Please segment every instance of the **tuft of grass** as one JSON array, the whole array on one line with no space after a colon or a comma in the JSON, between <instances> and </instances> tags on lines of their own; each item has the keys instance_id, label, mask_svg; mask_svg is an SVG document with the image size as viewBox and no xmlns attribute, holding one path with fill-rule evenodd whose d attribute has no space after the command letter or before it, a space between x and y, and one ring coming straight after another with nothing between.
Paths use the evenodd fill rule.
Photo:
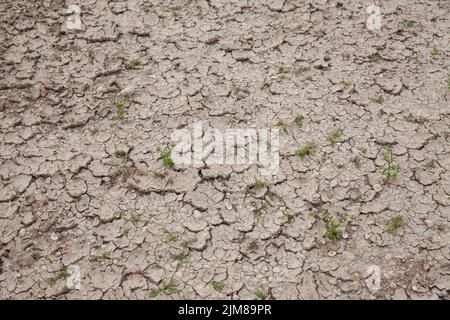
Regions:
<instances>
[{"instance_id":1,"label":"tuft of grass","mask_svg":"<svg viewBox=\"0 0 450 320\"><path fill-rule=\"evenodd\" d=\"M400 227L404 225L404 220L402 216L400 215L396 215L390 219L388 223L388 225L387 232L392 235L395 235Z\"/></svg>"},{"instance_id":2,"label":"tuft of grass","mask_svg":"<svg viewBox=\"0 0 450 320\"><path fill-rule=\"evenodd\" d=\"M382 104L384 103L384 97L381 95L379 95L375 97L374 96L373 100L375 103Z\"/></svg>"},{"instance_id":3,"label":"tuft of grass","mask_svg":"<svg viewBox=\"0 0 450 320\"><path fill-rule=\"evenodd\" d=\"M411 28L415 26L416 25L416 21L405 19L407 20L403 20L399 22L399 26L403 28Z\"/></svg>"},{"instance_id":4,"label":"tuft of grass","mask_svg":"<svg viewBox=\"0 0 450 320\"><path fill-rule=\"evenodd\" d=\"M341 80L339 83L341 87L345 90L349 90L351 87L351 83L345 80Z\"/></svg>"},{"instance_id":5,"label":"tuft of grass","mask_svg":"<svg viewBox=\"0 0 450 320\"><path fill-rule=\"evenodd\" d=\"M213 83L217 86L223 84L224 82L222 78L216 75L213 80Z\"/></svg>"},{"instance_id":6,"label":"tuft of grass","mask_svg":"<svg viewBox=\"0 0 450 320\"><path fill-rule=\"evenodd\" d=\"M266 300L268 298L269 294L268 290L264 288L262 286L258 288L257 288L254 293L258 298L262 300Z\"/></svg>"},{"instance_id":7,"label":"tuft of grass","mask_svg":"<svg viewBox=\"0 0 450 320\"><path fill-rule=\"evenodd\" d=\"M167 244L177 240L179 237L175 234L172 233L168 231L165 231L165 234L164 243L168 243Z\"/></svg>"},{"instance_id":8,"label":"tuft of grass","mask_svg":"<svg viewBox=\"0 0 450 320\"><path fill-rule=\"evenodd\" d=\"M171 254L172 261L173 260L179 262L177 263L181 263L185 260L186 260L189 255L189 251L183 250L180 253L176 254Z\"/></svg>"},{"instance_id":9,"label":"tuft of grass","mask_svg":"<svg viewBox=\"0 0 450 320\"><path fill-rule=\"evenodd\" d=\"M153 288L149 290L149 297L152 298L156 298L160 293L164 293L169 295L181 292L181 290L179 289L175 279L172 278L168 281L163 281L161 285L157 288Z\"/></svg>"},{"instance_id":10,"label":"tuft of grass","mask_svg":"<svg viewBox=\"0 0 450 320\"><path fill-rule=\"evenodd\" d=\"M314 154L316 147L316 143L313 141L309 141L311 142L308 142L301 148L296 151L296 155L303 159L304 158L307 156L310 156Z\"/></svg>"},{"instance_id":11,"label":"tuft of grass","mask_svg":"<svg viewBox=\"0 0 450 320\"><path fill-rule=\"evenodd\" d=\"M197 7L197 9L196 16L201 19L204 17L204 13L202 7Z\"/></svg>"},{"instance_id":12,"label":"tuft of grass","mask_svg":"<svg viewBox=\"0 0 450 320\"><path fill-rule=\"evenodd\" d=\"M281 74L287 73L288 71L285 65L283 64L278 64L276 67L278 73Z\"/></svg>"},{"instance_id":13,"label":"tuft of grass","mask_svg":"<svg viewBox=\"0 0 450 320\"><path fill-rule=\"evenodd\" d=\"M281 120L279 120L276 124L276 126L285 131L286 131L287 127L287 123L285 121Z\"/></svg>"},{"instance_id":14,"label":"tuft of grass","mask_svg":"<svg viewBox=\"0 0 450 320\"><path fill-rule=\"evenodd\" d=\"M450 91L450 74L448 74L446 82L447 86L447 87Z\"/></svg>"},{"instance_id":15,"label":"tuft of grass","mask_svg":"<svg viewBox=\"0 0 450 320\"><path fill-rule=\"evenodd\" d=\"M438 51L437 47L433 47L431 51L431 55L434 56L438 55L439 53L439 49Z\"/></svg>"},{"instance_id":16,"label":"tuft of grass","mask_svg":"<svg viewBox=\"0 0 450 320\"><path fill-rule=\"evenodd\" d=\"M163 150L158 146L156 150L156 151L160 153L160 158L162 159L163 165L163 166L167 168L171 168L174 166L174 162L171 156L172 149L173 149L175 145L170 146L172 147L168 147Z\"/></svg>"},{"instance_id":17,"label":"tuft of grass","mask_svg":"<svg viewBox=\"0 0 450 320\"><path fill-rule=\"evenodd\" d=\"M132 58L134 59L130 60L129 64L129 68L131 69L135 69L139 68L142 64L140 60L137 58Z\"/></svg>"},{"instance_id":18,"label":"tuft of grass","mask_svg":"<svg viewBox=\"0 0 450 320\"><path fill-rule=\"evenodd\" d=\"M61 30L56 26L52 26L48 28L49 33L54 34L59 32Z\"/></svg>"},{"instance_id":19,"label":"tuft of grass","mask_svg":"<svg viewBox=\"0 0 450 320\"><path fill-rule=\"evenodd\" d=\"M342 129L338 128L334 130L327 135L327 140L332 144L330 145L335 146L336 144L337 143L342 141L343 133Z\"/></svg>"},{"instance_id":20,"label":"tuft of grass","mask_svg":"<svg viewBox=\"0 0 450 320\"><path fill-rule=\"evenodd\" d=\"M42 253L39 251L34 251L31 255L32 258L37 261L38 260L42 258Z\"/></svg>"},{"instance_id":21,"label":"tuft of grass","mask_svg":"<svg viewBox=\"0 0 450 320\"><path fill-rule=\"evenodd\" d=\"M149 297L152 298L156 298L161 292L159 288L151 288L149 291Z\"/></svg>"},{"instance_id":22,"label":"tuft of grass","mask_svg":"<svg viewBox=\"0 0 450 320\"><path fill-rule=\"evenodd\" d=\"M213 288L217 291L221 291L223 290L225 286L223 282L212 281L211 284Z\"/></svg>"},{"instance_id":23,"label":"tuft of grass","mask_svg":"<svg viewBox=\"0 0 450 320\"><path fill-rule=\"evenodd\" d=\"M171 6L169 9L171 13L174 17L176 17L180 15L181 7L182 6L177 5L175 6Z\"/></svg>"},{"instance_id":24,"label":"tuft of grass","mask_svg":"<svg viewBox=\"0 0 450 320\"><path fill-rule=\"evenodd\" d=\"M67 267L63 267L63 268L56 272L55 276L52 277L47 279L47 284L51 287L59 280L64 280L68 278L69 277L69 273L68 272Z\"/></svg>"},{"instance_id":25,"label":"tuft of grass","mask_svg":"<svg viewBox=\"0 0 450 320\"><path fill-rule=\"evenodd\" d=\"M377 64L380 63L381 58L379 54L377 53L373 54L370 57L370 62L373 63Z\"/></svg>"},{"instance_id":26,"label":"tuft of grass","mask_svg":"<svg viewBox=\"0 0 450 320\"><path fill-rule=\"evenodd\" d=\"M424 165L424 169L425 168L429 170L437 168L436 167L436 160L433 159L429 161Z\"/></svg>"},{"instance_id":27,"label":"tuft of grass","mask_svg":"<svg viewBox=\"0 0 450 320\"><path fill-rule=\"evenodd\" d=\"M395 181L400 171L400 166L393 160L392 151L393 150L383 150L383 160L385 161L385 165L383 167L381 171L381 174L386 177L389 182L391 182Z\"/></svg>"},{"instance_id":28,"label":"tuft of grass","mask_svg":"<svg viewBox=\"0 0 450 320\"><path fill-rule=\"evenodd\" d=\"M296 217L292 214L288 214L286 215L287 219L287 223L289 224L293 222L295 218Z\"/></svg>"},{"instance_id":29,"label":"tuft of grass","mask_svg":"<svg viewBox=\"0 0 450 320\"><path fill-rule=\"evenodd\" d=\"M129 227L124 227L124 228L121 234L124 236L128 236L130 229Z\"/></svg>"},{"instance_id":30,"label":"tuft of grass","mask_svg":"<svg viewBox=\"0 0 450 320\"><path fill-rule=\"evenodd\" d=\"M327 212L324 216L324 221L325 221L327 225L326 230L324 236L334 241L339 240L342 238L342 234L341 225L339 221L334 218L333 218L331 214ZM343 222L341 218L340 220Z\"/></svg>"},{"instance_id":31,"label":"tuft of grass","mask_svg":"<svg viewBox=\"0 0 450 320\"><path fill-rule=\"evenodd\" d=\"M232 82L231 88L232 92L236 95L238 95L242 90L239 84L233 83Z\"/></svg>"},{"instance_id":32,"label":"tuft of grass","mask_svg":"<svg viewBox=\"0 0 450 320\"><path fill-rule=\"evenodd\" d=\"M246 193L253 195L255 195L257 192L258 191L266 187L266 183L262 181L258 180L256 180L256 182L246 187Z\"/></svg>"},{"instance_id":33,"label":"tuft of grass","mask_svg":"<svg viewBox=\"0 0 450 320\"><path fill-rule=\"evenodd\" d=\"M264 195L271 201L272 201L278 198L278 196L275 192L269 191Z\"/></svg>"},{"instance_id":34,"label":"tuft of grass","mask_svg":"<svg viewBox=\"0 0 450 320\"><path fill-rule=\"evenodd\" d=\"M132 222L134 226L139 226L137 225L142 224L142 226L144 226L148 225L149 221L148 219L142 219L140 215L136 213L120 212L120 218L126 221Z\"/></svg>"},{"instance_id":35,"label":"tuft of grass","mask_svg":"<svg viewBox=\"0 0 450 320\"><path fill-rule=\"evenodd\" d=\"M303 126L304 118L301 114L298 114L295 119L294 121L295 123L298 127L302 127Z\"/></svg>"},{"instance_id":36,"label":"tuft of grass","mask_svg":"<svg viewBox=\"0 0 450 320\"><path fill-rule=\"evenodd\" d=\"M54 44L54 48L58 51L63 53L69 51L69 48L67 44Z\"/></svg>"},{"instance_id":37,"label":"tuft of grass","mask_svg":"<svg viewBox=\"0 0 450 320\"><path fill-rule=\"evenodd\" d=\"M119 120L123 120L124 119L127 112L125 105L125 100L121 99L119 99L115 101L116 113L116 115Z\"/></svg>"},{"instance_id":38,"label":"tuft of grass","mask_svg":"<svg viewBox=\"0 0 450 320\"><path fill-rule=\"evenodd\" d=\"M99 262L105 260L110 259L111 252L104 252L100 255L94 255L90 256L89 261L94 262Z\"/></svg>"},{"instance_id":39,"label":"tuft of grass","mask_svg":"<svg viewBox=\"0 0 450 320\"><path fill-rule=\"evenodd\" d=\"M158 172L153 172L153 175L158 178L162 179L166 177L167 176L167 172L163 171L156 171Z\"/></svg>"},{"instance_id":40,"label":"tuft of grass","mask_svg":"<svg viewBox=\"0 0 450 320\"><path fill-rule=\"evenodd\" d=\"M355 156L351 158L350 161L355 167L359 169L360 168L362 164L361 162L361 158L359 156Z\"/></svg>"},{"instance_id":41,"label":"tuft of grass","mask_svg":"<svg viewBox=\"0 0 450 320\"><path fill-rule=\"evenodd\" d=\"M355 204L360 203L362 202L362 198L360 195L356 197L350 197L349 200L350 204Z\"/></svg>"}]
</instances>

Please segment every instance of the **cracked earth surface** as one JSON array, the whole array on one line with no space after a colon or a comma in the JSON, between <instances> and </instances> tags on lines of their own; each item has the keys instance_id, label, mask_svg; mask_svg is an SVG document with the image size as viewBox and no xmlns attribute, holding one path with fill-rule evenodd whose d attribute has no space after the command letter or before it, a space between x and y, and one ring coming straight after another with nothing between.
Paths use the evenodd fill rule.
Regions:
<instances>
[{"instance_id":1,"label":"cracked earth surface","mask_svg":"<svg viewBox=\"0 0 450 320\"><path fill-rule=\"evenodd\" d=\"M371 31L365 27L369 2L352 0L192 1L83 1L81 8L83 28L78 31L66 30L67 6L75 2L41 0L0 2L1 53L0 62L0 298L205 299L448 299L450 291L450 89L446 83L450 67L450 1L380 1L383 29ZM276 176L260 176L257 166L164 167L160 149L169 146L171 133L177 128L188 127L200 120L205 128L280 128L280 170ZM74 289L67 286L68 268L74 265L80 267L81 287ZM381 277L380 289L369 285L368 267L378 265ZM392 158L396 179L386 178L386 154ZM311 140L315 144L305 156L295 152Z\"/></svg>"}]
</instances>

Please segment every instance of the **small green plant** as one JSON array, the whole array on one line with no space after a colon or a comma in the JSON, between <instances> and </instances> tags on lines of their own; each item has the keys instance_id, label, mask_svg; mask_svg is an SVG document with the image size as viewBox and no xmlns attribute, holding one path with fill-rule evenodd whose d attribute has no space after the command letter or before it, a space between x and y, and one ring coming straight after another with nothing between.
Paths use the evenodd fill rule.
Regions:
<instances>
[{"instance_id":1,"label":"small green plant","mask_svg":"<svg viewBox=\"0 0 450 320\"><path fill-rule=\"evenodd\" d=\"M197 7L197 9L196 16L201 19L204 17L204 13L202 7Z\"/></svg>"},{"instance_id":2,"label":"small green plant","mask_svg":"<svg viewBox=\"0 0 450 320\"><path fill-rule=\"evenodd\" d=\"M347 222L348 217L348 213L347 212L343 212L341 213L340 213L338 218L339 220L339 222L344 223L346 220Z\"/></svg>"},{"instance_id":3,"label":"small green plant","mask_svg":"<svg viewBox=\"0 0 450 320\"><path fill-rule=\"evenodd\" d=\"M39 251L34 251L31 255L32 258L37 261L38 260L42 258L42 253Z\"/></svg>"},{"instance_id":4,"label":"small green plant","mask_svg":"<svg viewBox=\"0 0 450 320\"><path fill-rule=\"evenodd\" d=\"M350 197L349 200L350 204L355 204L360 203L362 202L362 198L360 195L355 197Z\"/></svg>"},{"instance_id":5,"label":"small green plant","mask_svg":"<svg viewBox=\"0 0 450 320\"><path fill-rule=\"evenodd\" d=\"M143 219L139 214L132 212L133 213L125 212L120 212L120 218L128 222L128 221L133 223L134 226L139 226L137 225L142 224L142 226L144 226L148 225L149 221L148 219Z\"/></svg>"},{"instance_id":6,"label":"small green plant","mask_svg":"<svg viewBox=\"0 0 450 320\"><path fill-rule=\"evenodd\" d=\"M129 67L131 69L136 69L140 67L142 63L141 62L138 58L132 58L134 59L130 60Z\"/></svg>"},{"instance_id":7,"label":"small green plant","mask_svg":"<svg viewBox=\"0 0 450 320\"><path fill-rule=\"evenodd\" d=\"M121 234L124 236L128 236L130 229L129 227L124 227L124 229L123 229Z\"/></svg>"},{"instance_id":8,"label":"small green plant","mask_svg":"<svg viewBox=\"0 0 450 320\"><path fill-rule=\"evenodd\" d=\"M262 181L258 180L256 180L256 182L246 187L246 193L253 195L255 195L257 192L258 191L266 187L266 183Z\"/></svg>"},{"instance_id":9,"label":"small green plant","mask_svg":"<svg viewBox=\"0 0 450 320\"><path fill-rule=\"evenodd\" d=\"M431 55L434 56L438 55L439 53L439 49L438 51L437 47L433 47L431 51Z\"/></svg>"},{"instance_id":10,"label":"small green plant","mask_svg":"<svg viewBox=\"0 0 450 320\"><path fill-rule=\"evenodd\" d=\"M404 221L402 216L400 215L396 215L390 219L388 223L388 225L387 232L392 235L395 235L400 227L404 225Z\"/></svg>"},{"instance_id":11,"label":"small green plant","mask_svg":"<svg viewBox=\"0 0 450 320\"><path fill-rule=\"evenodd\" d=\"M149 297L152 298L156 298L160 293L164 293L168 295L175 294L181 292L181 291L178 287L176 281L172 278L168 281L163 281L159 287L157 288L153 288L149 290Z\"/></svg>"},{"instance_id":12,"label":"small green plant","mask_svg":"<svg viewBox=\"0 0 450 320\"><path fill-rule=\"evenodd\" d=\"M295 123L298 127L302 127L303 126L304 118L301 114L298 114L295 119L294 121Z\"/></svg>"},{"instance_id":13,"label":"small green plant","mask_svg":"<svg viewBox=\"0 0 450 320\"><path fill-rule=\"evenodd\" d=\"M69 49L68 45L64 44L54 44L55 49L58 51L63 53L69 51Z\"/></svg>"},{"instance_id":14,"label":"small green plant","mask_svg":"<svg viewBox=\"0 0 450 320\"><path fill-rule=\"evenodd\" d=\"M168 243L167 244L177 240L179 237L175 234L172 233L168 231L165 231L165 234L164 243Z\"/></svg>"},{"instance_id":15,"label":"small green plant","mask_svg":"<svg viewBox=\"0 0 450 320\"><path fill-rule=\"evenodd\" d=\"M165 178L167 176L167 172L163 171L155 171L157 172L153 172L153 175L158 178L161 179Z\"/></svg>"},{"instance_id":16,"label":"small green plant","mask_svg":"<svg viewBox=\"0 0 450 320\"><path fill-rule=\"evenodd\" d=\"M281 120L279 120L276 124L276 126L285 131L286 131L287 127L287 123L285 121Z\"/></svg>"},{"instance_id":17,"label":"small green plant","mask_svg":"<svg viewBox=\"0 0 450 320\"><path fill-rule=\"evenodd\" d=\"M52 26L48 28L48 31L52 34L58 33L60 31L59 27L55 26Z\"/></svg>"},{"instance_id":18,"label":"small green plant","mask_svg":"<svg viewBox=\"0 0 450 320\"><path fill-rule=\"evenodd\" d=\"M149 291L149 297L152 298L156 298L160 293L161 292L159 288L151 288Z\"/></svg>"},{"instance_id":19,"label":"small green plant","mask_svg":"<svg viewBox=\"0 0 450 320\"><path fill-rule=\"evenodd\" d=\"M416 21L410 20L405 19L407 20L402 20L399 24L400 27L405 28L410 28L415 26L416 25Z\"/></svg>"},{"instance_id":20,"label":"small green plant","mask_svg":"<svg viewBox=\"0 0 450 320\"><path fill-rule=\"evenodd\" d=\"M121 99L115 101L116 111L116 115L119 120L123 120L125 117L127 111L125 105L125 100Z\"/></svg>"},{"instance_id":21,"label":"small green plant","mask_svg":"<svg viewBox=\"0 0 450 320\"><path fill-rule=\"evenodd\" d=\"M337 145L335 144L342 141L343 133L342 129L338 128L328 134L327 139L331 144L333 146Z\"/></svg>"},{"instance_id":22,"label":"small green plant","mask_svg":"<svg viewBox=\"0 0 450 320\"><path fill-rule=\"evenodd\" d=\"M391 182L395 181L400 171L400 166L396 163L394 162L392 154L392 150L388 149L390 150L383 150L382 155L383 153L383 158L385 162L385 164L381 170L381 174L386 177L389 182Z\"/></svg>"},{"instance_id":23,"label":"small green plant","mask_svg":"<svg viewBox=\"0 0 450 320\"><path fill-rule=\"evenodd\" d=\"M342 235L341 225L339 221L334 218L333 218L331 214L327 212L324 216L324 221L325 221L327 225L326 230L324 236L334 241L337 240L341 239Z\"/></svg>"},{"instance_id":24,"label":"small green plant","mask_svg":"<svg viewBox=\"0 0 450 320\"><path fill-rule=\"evenodd\" d=\"M94 255L90 256L89 261L94 262L99 262L105 260L110 259L111 252L104 252L100 255Z\"/></svg>"},{"instance_id":25,"label":"small green plant","mask_svg":"<svg viewBox=\"0 0 450 320\"><path fill-rule=\"evenodd\" d=\"M153 269L162 269L162 267L158 262L154 262L149 266Z\"/></svg>"},{"instance_id":26,"label":"small green plant","mask_svg":"<svg viewBox=\"0 0 450 320\"><path fill-rule=\"evenodd\" d=\"M360 168L362 164L361 163L361 158L359 156L355 156L351 158L350 161L355 167L359 169Z\"/></svg>"},{"instance_id":27,"label":"small green plant","mask_svg":"<svg viewBox=\"0 0 450 320\"><path fill-rule=\"evenodd\" d=\"M223 79L221 77L217 76L215 76L213 80L213 83L216 85L220 85L224 83Z\"/></svg>"},{"instance_id":28,"label":"small green plant","mask_svg":"<svg viewBox=\"0 0 450 320\"><path fill-rule=\"evenodd\" d=\"M237 95L242 91L240 85L235 83L232 83L231 88L231 89L235 95Z\"/></svg>"},{"instance_id":29,"label":"small green plant","mask_svg":"<svg viewBox=\"0 0 450 320\"><path fill-rule=\"evenodd\" d=\"M278 198L278 196L275 192L269 191L267 191L265 196L271 201L272 201Z\"/></svg>"},{"instance_id":30,"label":"small green plant","mask_svg":"<svg viewBox=\"0 0 450 320\"><path fill-rule=\"evenodd\" d=\"M429 161L424 165L424 169L425 168L429 170L437 168L436 167L436 160L433 159Z\"/></svg>"},{"instance_id":31,"label":"small green plant","mask_svg":"<svg viewBox=\"0 0 450 320\"><path fill-rule=\"evenodd\" d=\"M295 218L296 217L292 214L288 214L286 215L287 219L287 223L289 224L293 222Z\"/></svg>"},{"instance_id":32,"label":"small green plant","mask_svg":"<svg viewBox=\"0 0 450 320\"><path fill-rule=\"evenodd\" d=\"M159 154L160 152L160 157L162 160L163 166L167 168L171 168L174 166L174 162L171 156L172 149L173 149L175 145L170 146L172 147L168 147L163 150L158 146L156 150Z\"/></svg>"},{"instance_id":33,"label":"small green plant","mask_svg":"<svg viewBox=\"0 0 450 320\"><path fill-rule=\"evenodd\" d=\"M276 67L277 71L279 74L283 74L288 72L286 66L282 64L278 64Z\"/></svg>"},{"instance_id":34,"label":"small green plant","mask_svg":"<svg viewBox=\"0 0 450 320\"><path fill-rule=\"evenodd\" d=\"M314 154L316 147L316 143L313 141L309 141L311 142L308 142L301 148L296 151L296 155L303 159L304 158L307 156L311 156Z\"/></svg>"},{"instance_id":35,"label":"small green plant","mask_svg":"<svg viewBox=\"0 0 450 320\"><path fill-rule=\"evenodd\" d=\"M375 97L374 96L373 100L375 103L382 104L384 103L384 97L381 95L379 95Z\"/></svg>"},{"instance_id":36,"label":"small green plant","mask_svg":"<svg viewBox=\"0 0 450 320\"><path fill-rule=\"evenodd\" d=\"M262 89L267 88L271 89L270 88L273 82L271 79L267 78L265 78L262 85Z\"/></svg>"},{"instance_id":37,"label":"small green plant","mask_svg":"<svg viewBox=\"0 0 450 320\"><path fill-rule=\"evenodd\" d=\"M373 54L370 57L370 62L373 63L377 64L380 63L381 58L379 54L377 53Z\"/></svg>"},{"instance_id":38,"label":"small green plant","mask_svg":"<svg viewBox=\"0 0 450 320\"><path fill-rule=\"evenodd\" d=\"M171 6L169 9L171 13L174 17L176 17L180 15L181 8L182 7L177 5L175 6Z\"/></svg>"},{"instance_id":39,"label":"small green plant","mask_svg":"<svg viewBox=\"0 0 450 320\"><path fill-rule=\"evenodd\" d=\"M225 286L223 282L213 281L211 283L213 288L217 291L221 291L223 290Z\"/></svg>"},{"instance_id":40,"label":"small green plant","mask_svg":"<svg viewBox=\"0 0 450 320\"><path fill-rule=\"evenodd\" d=\"M51 287L59 280L64 280L68 278L69 277L69 273L68 272L67 267L63 267L63 268L56 272L55 276L52 277L48 279L47 280L48 285Z\"/></svg>"},{"instance_id":41,"label":"small green plant","mask_svg":"<svg viewBox=\"0 0 450 320\"><path fill-rule=\"evenodd\" d=\"M269 294L268 290L260 286L254 292L257 297L262 300L266 300L268 298Z\"/></svg>"},{"instance_id":42,"label":"small green plant","mask_svg":"<svg viewBox=\"0 0 450 320\"><path fill-rule=\"evenodd\" d=\"M447 87L450 91L450 74L448 74L446 82L447 86Z\"/></svg>"},{"instance_id":43,"label":"small green plant","mask_svg":"<svg viewBox=\"0 0 450 320\"><path fill-rule=\"evenodd\" d=\"M177 263L181 263L185 260L186 260L189 255L189 251L183 250L180 253L176 254L171 254L172 261L173 260L179 262Z\"/></svg>"},{"instance_id":44,"label":"small green plant","mask_svg":"<svg viewBox=\"0 0 450 320\"><path fill-rule=\"evenodd\" d=\"M341 80L339 83L341 87L345 90L349 90L351 87L351 83L345 80Z\"/></svg>"},{"instance_id":45,"label":"small green plant","mask_svg":"<svg viewBox=\"0 0 450 320\"><path fill-rule=\"evenodd\" d=\"M68 272L67 267L64 267L58 271L56 275L57 278L60 279L67 279L69 277L69 273Z\"/></svg>"}]
</instances>

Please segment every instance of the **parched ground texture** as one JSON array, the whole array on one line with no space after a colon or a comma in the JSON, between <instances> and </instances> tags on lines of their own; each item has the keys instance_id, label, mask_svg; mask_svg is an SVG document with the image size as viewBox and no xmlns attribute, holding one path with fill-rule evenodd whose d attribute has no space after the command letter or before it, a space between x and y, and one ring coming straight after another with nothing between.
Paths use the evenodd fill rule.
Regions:
<instances>
[{"instance_id":1,"label":"parched ground texture","mask_svg":"<svg viewBox=\"0 0 450 320\"><path fill-rule=\"evenodd\" d=\"M449 299L450 287L450 0L396 0L375 2L381 7L382 29L370 31L366 27L368 1L347 0L119 1L90 0L81 2L82 31L66 30L67 6L75 2L45 1L1 1L0 6L0 131L0 298L207 299L397 299L416 298ZM260 176L257 166L205 166L200 168L172 166L167 152L173 130L190 127L200 120L205 128L280 128L280 172L274 176ZM75 290L66 284L73 264L80 268L81 287ZM381 275L380 289L374 279L378 267Z\"/></svg>"}]
</instances>

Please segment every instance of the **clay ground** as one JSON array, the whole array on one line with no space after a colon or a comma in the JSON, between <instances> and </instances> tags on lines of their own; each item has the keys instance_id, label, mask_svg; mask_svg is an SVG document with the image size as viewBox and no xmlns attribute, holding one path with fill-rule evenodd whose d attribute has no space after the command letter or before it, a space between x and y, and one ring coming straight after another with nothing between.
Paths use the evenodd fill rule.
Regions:
<instances>
[{"instance_id":1,"label":"clay ground","mask_svg":"<svg viewBox=\"0 0 450 320\"><path fill-rule=\"evenodd\" d=\"M345 0L121 1L87 0L81 4L82 30L66 30L67 6L73 1L0 1L0 298L167 299L257 299L449 299L450 288L450 0L381 1L382 29L370 31L366 27L368 1ZM176 128L189 128L200 120L205 128L280 128L280 170L276 176L261 176L257 166L204 166L200 168L173 166L167 151ZM80 288L74 288L70 281L74 266L80 268Z\"/></svg>"}]
</instances>

